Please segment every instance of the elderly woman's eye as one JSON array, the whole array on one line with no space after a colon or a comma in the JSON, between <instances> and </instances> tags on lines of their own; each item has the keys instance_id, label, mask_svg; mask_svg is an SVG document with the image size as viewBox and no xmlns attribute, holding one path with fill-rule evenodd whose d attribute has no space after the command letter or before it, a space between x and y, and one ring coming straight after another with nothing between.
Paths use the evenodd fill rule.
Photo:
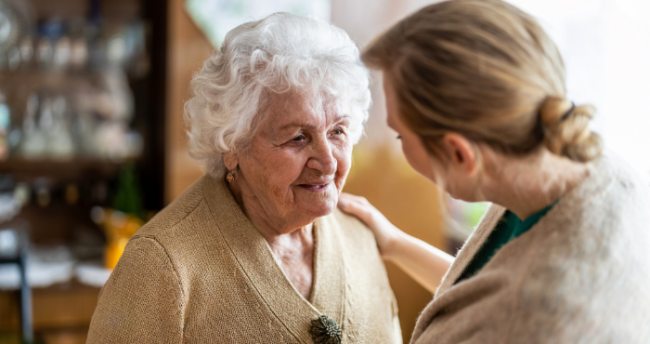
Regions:
<instances>
[{"instance_id":1,"label":"elderly woman's eye","mask_svg":"<svg viewBox=\"0 0 650 344\"><path fill-rule=\"evenodd\" d=\"M339 128L335 129L332 133L335 135L340 135L344 133L344 132L342 128Z\"/></svg>"},{"instance_id":2,"label":"elderly woman's eye","mask_svg":"<svg viewBox=\"0 0 650 344\"><path fill-rule=\"evenodd\" d=\"M297 142L299 142L305 139L305 136L302 134L299 135L292 139L292 141Z\"/></svg>"}]
</instances>

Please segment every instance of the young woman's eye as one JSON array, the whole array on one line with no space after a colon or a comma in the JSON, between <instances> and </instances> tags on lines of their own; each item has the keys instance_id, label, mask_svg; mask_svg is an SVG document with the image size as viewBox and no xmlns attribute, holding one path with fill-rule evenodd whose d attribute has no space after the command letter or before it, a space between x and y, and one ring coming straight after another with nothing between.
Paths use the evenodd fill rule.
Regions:
<instances>
[{"instance_id":1,"label":"young woman's eye","mask_svg":"<svg viewBox=\"0 0 650 344\"><path fill-rule=\"evenodd\" d=\"M396 138L396 139L401 140L402 139L401 135L398 135Z\"/></svg>"}]
</instances>

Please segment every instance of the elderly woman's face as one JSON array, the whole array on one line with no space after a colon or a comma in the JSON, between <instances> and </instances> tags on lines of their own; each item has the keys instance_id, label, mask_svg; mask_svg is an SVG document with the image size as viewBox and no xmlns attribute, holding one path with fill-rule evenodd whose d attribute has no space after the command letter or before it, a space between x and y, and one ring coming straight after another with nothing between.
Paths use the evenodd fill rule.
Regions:
<instances>
[{"instance_id":1,"label":"elderly woman's face","mask_svg":"<svg viewBox=\"0 0 650 344\"><path fill-rule=\"evenodd\" d=\"M244 204L246 208L256 208L255 212L262 212L269 222L286 222L298 225L306 225L318 217L328 215L335 209L339 195L349 171L351 163L352 144L349 137L350 115L339 109L333 101L295 92L290 92L283 94L273 94L263 114L259 129L248 148L238 155L238 162L240 170L238 182L244 192L248 191L251 204Z\"/></svg>"}]
</instances>

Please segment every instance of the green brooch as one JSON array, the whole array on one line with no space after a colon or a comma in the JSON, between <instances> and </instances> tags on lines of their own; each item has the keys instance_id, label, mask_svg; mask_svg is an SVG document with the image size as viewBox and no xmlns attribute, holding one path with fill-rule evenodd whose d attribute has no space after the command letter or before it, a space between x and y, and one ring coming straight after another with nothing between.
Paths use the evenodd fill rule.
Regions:
<instances>
[{"instance_id":1,"label":"green brooch","mask_svg":"<svg viewBox=\"0 0 650 344\"><path fill-rule=\"evenodd\" d=\"M312 334L312 338L316 344L341 344L341 330L334 320L322 314L319 318L312 320L312 325L310 329L310 333Z\"/></svg>"}]
</instances>

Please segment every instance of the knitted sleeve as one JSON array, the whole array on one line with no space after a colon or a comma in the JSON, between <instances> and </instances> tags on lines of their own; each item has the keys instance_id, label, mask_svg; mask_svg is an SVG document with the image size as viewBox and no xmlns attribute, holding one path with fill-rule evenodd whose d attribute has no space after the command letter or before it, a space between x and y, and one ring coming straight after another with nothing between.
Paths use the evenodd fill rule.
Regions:
<instances>
[{"instance_id":1,"label":"knitted sleeve","mask_svg":"<svg viewBox=\"0 0 650 344\"><path fill-rule=\"evenodd\" d=\"M183 298L178 276L164 248L153 238L138 237L131 240L126 247L124 253L108 281L102 290L90 327L87 343L181 343L183 339Z\"/></svg>"}]
</instances>

